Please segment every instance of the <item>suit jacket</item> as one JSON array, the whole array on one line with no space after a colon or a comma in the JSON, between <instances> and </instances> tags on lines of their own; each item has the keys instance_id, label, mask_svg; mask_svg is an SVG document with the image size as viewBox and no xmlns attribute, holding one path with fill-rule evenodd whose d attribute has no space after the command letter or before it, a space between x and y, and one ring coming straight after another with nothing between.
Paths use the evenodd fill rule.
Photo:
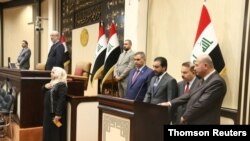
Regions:
<instances>
[{"instance_id":1,"label":"suit jacket","mask_svg":"<svg viewBox=\"0 0 250 141\"><path fill-rule=\"evenodd\" d=\"M186 104L185 104L178 106L176 116L176 124L180 124L180 119L181 117L184 113L186 108ZM180 81L178 84L178 97L184 94L186 83L186 81ZM199 87L200 81L197 77L196 77L193 82L190 88L189 93L190 93L198 87Z\"/></svg>"},{"instance_id":2,"label":"suit jacket","mask_svg":"<svg viewBox=\"0 0 250 141\"><path fill-rule=\"evenodd\" d=\"M20 69L27 69L27 71L30 67L30 62L31 50L28 48L23 48L18 57L17 61L19 64Z\"/></svg>"},{"instance_id":3,"label":"suit jacket","mask_svg":"<svg viewBox=\"0 0 250 141\"><path fill-rule=\"evenodd\" d=\"M119 76L123 78L123 79L127 77L129 72L133 67L134 69L134 63L133 56L134 58L134 53L131 49L127 51L127 52L126 54L124 50L124 52L120 54L119 58L114 68L114 74L115 76Z\"/></svg>"},{"instance_id":4,"label":"suit jacket","mask_svg":"<svg viewBox=\"0 0 250 141\"><path fill-rule=\"evenodd\" d=\"M134 75L137 70L137 68L132 69L129 73L127 86L127 90L126 93L125 98L134 100L139 101L143 101L144 98L147 91L148 87L150 83L151 78L154 76L154 73L152 69L147 67L148 66L144 66L142 69L134 82L135 83L132 83L132 79Z\"/></svg>"},{"instance_id":5,"label":"suit jacket","mask_svg":"<svg viewBox=\"0 0 250 141\"><path fill-rule=\"evenodd\" d=\"M45 66L45 70L50 70L55 66L59 67L64 68L63 64L64 62L64 52L65 48L64 48L63 44L60 43L60 42L56 42L58 43L53 44L48 55L47 61Z\"/></svg>"},{"instance_id":6,"label":"suit jacket","mask_svg":"<svg viewBox=\"0 0 250 141\"><path fill-rule=\"evenodd\" d=\"M148 88L147 92L143 101L149 103L153 104L157 104L163 102L169 101L177 97L177 90L178 92L177 84L176 80L171 76L167 73L162 77L162 78L155 89L154 91L154 84L157 78L157 76L155 76L151 79L150 86Z\"/></svg>"},{"instance_id":7,"label":"suit jacket","mask_svg":"<svg viewBox=\"0 0 250 141\"><path fill-rule=\"evenodd\" d=\"M225 81L224 80L217 72L215 72L206 80L205 80L203 84L193 91L188 95L183 95L175 99L170 101L173 107L178 105L187 103L186 109L183 115L187 122L187 124L220 124L220 111L223 100L227 90Z\"/></svg>"}]
</instances>

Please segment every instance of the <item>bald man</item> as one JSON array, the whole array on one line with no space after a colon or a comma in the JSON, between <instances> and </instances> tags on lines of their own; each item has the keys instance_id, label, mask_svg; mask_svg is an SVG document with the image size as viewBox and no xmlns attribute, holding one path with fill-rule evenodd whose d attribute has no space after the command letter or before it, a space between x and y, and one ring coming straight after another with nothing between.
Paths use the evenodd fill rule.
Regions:
<instances>
[{"instance_id":1,"label":"bald man","mask_svg":"<svg viewBox=\"0 0 250 141\"><path fill-rule=\"evenodd\" d=\"M158 105L173 107L187 103L186 109L184 113L181 118L181 123L184 124L220 124L220 120L221 106L227 89L226 84L224 80L217 72L214 68L214 66L212 60L209 56L209 55L204 54L200 56L196 59L195 66L195 74L201 78L200 86L196 89L192 91L189 95L185 95L185 94L177 98L167 102L161 103Z\"/></svg>"},{"instance_id":2,"label":"bald man","mask_svg":"<svg viewBox=\"0 0 250 141\"><path fill-rule=\"evenodd\" d=\"M51 39L51 40L53 44L50 49L50 51L48 55L47 61L45 66L45 70L50 70L55 66L63 68L64 58L64 53L65 49L63 45L63 44L60 43L59 39L60 35L59 37L59 32L57 31L52 31L50 35Z\"/></svg>"}]
</instances>

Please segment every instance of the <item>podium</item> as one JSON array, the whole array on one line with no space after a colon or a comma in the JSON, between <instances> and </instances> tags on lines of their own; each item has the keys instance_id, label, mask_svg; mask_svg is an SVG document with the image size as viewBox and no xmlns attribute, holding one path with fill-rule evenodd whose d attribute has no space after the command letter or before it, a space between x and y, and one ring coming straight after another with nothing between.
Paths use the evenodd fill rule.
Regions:
<instances>
[{"instance_id":1,"label":"podium","mask_svg":"<svg viewBox=\"0 0 250 141\"><path fill-rule=\"evenodd\" d=\"M10 88L16 92L16 96L14 104L14 114L18 115L18 120L20 128L25 128L42 126L43 110L43 95L41 89L42 86L50 81L50 71L34 71L24 70L14 69L4 68L0 68L0 81L5 82L3 81L7 81L10 85L9 84Z\"/></svg>"},{"instance_id":2,"label":"podium","mask_svg":"<svg viewBox=\"0 0 250 141\"><path fill-rule=\"evenodd\" d=\"M168 114L168 108L156 105L141 102L115 97L103 95L98 95L99 107L98 105L99 111L99 124L98 141L112 140L139 141L164 141L164 125L170 124L170 118Z\"/></svg>"}]
</instances>

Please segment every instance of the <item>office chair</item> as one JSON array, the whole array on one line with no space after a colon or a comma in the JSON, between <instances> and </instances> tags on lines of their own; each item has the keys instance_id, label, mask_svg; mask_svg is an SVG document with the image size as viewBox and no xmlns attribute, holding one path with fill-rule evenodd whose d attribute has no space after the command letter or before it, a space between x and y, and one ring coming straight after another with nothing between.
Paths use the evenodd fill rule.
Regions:
<instances>
[{"instance_id":1,"label":"office chair","mask_svg":"<svg viewBox=\"0 0 250 141\"><path fill-rule=\"evenodd\" d=\"M45 64L41 63L37 63L35 67L35 70L45 70Z\"/></svg>"},{"instance_id":2,"label":"office chair","mask_svg":"<svg viewBox=\"0 0 250 141\"><path fill-rule=\"evenodd\" d=\"M35 70L45 70L45 64L43 63L37 63L35 67ZM64 62L64 68L67 73L69 72L69 70L70 60L66 60L68 61Z\"/></svg>"},{"instance_id":3,"label":"office chair","mask_svg":"<svg viewBox=\"0 0 250 141\"><path fill-rule=\"evenodd\" d=\"M9 128L11 124L13 108L14 98L12 95L7 93L4 89L0 88L0 138L5 136L7 134L8 128ZM10 128L10 135L12 138L12 129Z\"/></svg>"}]
</instances>

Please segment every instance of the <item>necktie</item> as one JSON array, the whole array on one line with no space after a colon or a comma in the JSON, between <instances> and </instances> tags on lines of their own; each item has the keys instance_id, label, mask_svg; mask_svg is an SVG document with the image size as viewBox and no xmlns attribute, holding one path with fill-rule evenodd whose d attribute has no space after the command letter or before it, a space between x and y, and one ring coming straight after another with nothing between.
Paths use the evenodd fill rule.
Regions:
<instances>
[{"instance_id":1,"label":"necktie","mask_svg":"<svg viewBox=\"0 0 250 141\"><path fill-rule=\"evenodd\" d=\"M137 69L133 76L132 81L132 85L134 83L138 76L140 72L140 71L141 70Z\"/></svg>"},{"instance_id":2,"label":"necktie","mask_svg":"<svg viewBox=\"0 0 250 141\"><path fill-rule=\"evenodd\" d=\"M189 82L187 82L185 88L184 93L187 94L188 94L190 90L189 87Z\"/></svg>"},{"instance_id":3,"label":"necktie","mask_svg":"<svg viewBox=\"0 0 250 141\"><path fill-rule=\"evenodd\" d=\"M154 93L155 92L159 82L159 77L157 76L154 83L153 88Z\"/></svg>"},{"instance_id":4,"label":"necktie","mask_svg":"<svg viewBox=\"0 0 250 141\"><path fill-rule=\"evenodd\" d=\"M127 51L124 51L124 58L126 55Z\"/></svg>"},{"instance_id":5,"label":"necktie","mask_svg":"<svg viewBox=\"0 0 250 141\"><path fill-rule=\"evenodd\" d=\"M200 86L204 83L204 79L202 78L200 81Z\"/></svg>"}]
</instances>

